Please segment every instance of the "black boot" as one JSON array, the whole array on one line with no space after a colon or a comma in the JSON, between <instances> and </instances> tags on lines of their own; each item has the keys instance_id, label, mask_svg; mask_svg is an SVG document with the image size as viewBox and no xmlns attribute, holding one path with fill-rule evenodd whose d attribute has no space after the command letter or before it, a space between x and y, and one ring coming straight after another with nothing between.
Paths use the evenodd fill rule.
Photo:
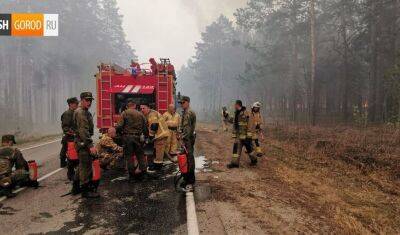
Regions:
<instances>
[{"instance_id":1,"label":"black boot","mask_svg":"<svg viewBox=\"0 0 400 235\"><path fill-rule=\"evenodd\" d=\"M6 187L8 188L4 188L4 195L8 198L12 198L16 196L16 194L12 192L12 188L10 187Z\"/></svg>"},{"instance_id":2,"label":"black boot","mask_svg":"<svg viewBox=\"0 0 400 235\"><path fill-rule=\"evenodd\" d=\"M258 159L254 159L252 160L251 161L250 166L256 166L258 161L256 160Z\"/></svg>"},{"instance_id":3,"label":"black boot","mask_svg":"<svg viewBox=\"0 0 400 235\"><path fill-rule=\"evenodd\" d=\"M29 186L35 188L36 190L39 186L39 182L36 180L30 180L29 185Z\"/></svg>"},{"instance_id":4,"label":"black boot","mask_svg":"<svg viewBox=\"0 0 400 235\"><path fill-rule=\"evenodd\" d=\"M73 186L71 190L71 194L73 195L77 195L81 193L80 182L79 180L75 180L77 181L73 181Z\"/></svg>"},{"instance_id":5,"label":"black boot","mask_svg":"<svg viewBox=\"0 0 400 235\"><path fill-rule=\"evenodd\" d=\"M231 163L227 165L227 168L230 169L235 168L239 168L239 165L237 164Z\"/></svg>"},{"instance_id":6,"label":"black boot","mask_svg":"<svg viewBox=\"0 0 400 235\"><path fill-rule=\"evenodd\" d=\"M65 168L67 166L67 162L65 158L60 158L60 168Z\"/></svg>"},{"instance_id":7,"label":"black boot","mask_svg":"<svg viewBox=\"0 0 400 235\"><path fill-rule=\"evenodd\" d=\"M81 188L81 194L83 198L98 198L101 196L96 192L91 191L89 187L89 184L83 184Z\"/></svg>"},{"instance_id":8,"label":"black boot","mask_svg":"<svg viewBox=\"0 0 400 235\"><path fill-rule=\"evenodd\" d=\"M155 169L157 171L161 171L163 167L163 163L154 163Z\"/></svg>"}]
</instances>

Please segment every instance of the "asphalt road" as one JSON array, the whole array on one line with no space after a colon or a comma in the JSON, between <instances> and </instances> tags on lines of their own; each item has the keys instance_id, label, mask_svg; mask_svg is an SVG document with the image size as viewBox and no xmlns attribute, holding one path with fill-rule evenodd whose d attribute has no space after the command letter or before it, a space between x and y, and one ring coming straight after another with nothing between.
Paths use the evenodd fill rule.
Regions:
<instances>
[{"instance_id":1,"label":"asphalt road","mask_svg":"<svg viewBox=\"0 0 400 235\"><path fill-rule=\"evenodd\" d=\"M41 187L37 189L29 188L18 193L17 197L0 201L0 222L1 234L65 234L69 233L82 234L187 234L186 196L175 191L173 181L175 166L171 165L165 169L165 174L161 179L134 183L127 180L123 172L111 171L104 172L99 191L103 197L99 199L90 200L82 199L78 196L60 197L71 189L66 177L66 169L62 170L41 181ZM58 169L59 160L58 155L60 147L60 142L54 142L40 147L24 150L23 154L27 160L34 159L40 163L39 174L43 176Z\"/></svg>"}]
</instances>

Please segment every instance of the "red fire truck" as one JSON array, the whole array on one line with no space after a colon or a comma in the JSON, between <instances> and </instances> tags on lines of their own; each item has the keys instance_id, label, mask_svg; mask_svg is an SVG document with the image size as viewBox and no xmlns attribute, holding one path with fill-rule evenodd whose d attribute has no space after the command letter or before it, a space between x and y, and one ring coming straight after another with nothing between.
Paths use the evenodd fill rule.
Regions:
<instances>
[{"instance_id":1,"label":"red fire truck","mask_svg":"<svg viewBox=\"0 0 400 235\"><path fill-rule=\"evenodd\" d=\"M98 65L99 71L96 75L97 85L97 126L103 134L107 129L116 125L120 118L120 114L125 108L127 99L132 98L136 100L137 104L145 103L149 103L152 108L162 113L167 112L168 105L175 102L176 88L175 90L176 81L176 77L174 68L169 59L161 59L158 64L155 59L151 58L147 64L138 64L132 60L130 68L126 69L114 64L102 64ZM141 68L146 65L149 68Z\"/></svg>"}]
</instances>

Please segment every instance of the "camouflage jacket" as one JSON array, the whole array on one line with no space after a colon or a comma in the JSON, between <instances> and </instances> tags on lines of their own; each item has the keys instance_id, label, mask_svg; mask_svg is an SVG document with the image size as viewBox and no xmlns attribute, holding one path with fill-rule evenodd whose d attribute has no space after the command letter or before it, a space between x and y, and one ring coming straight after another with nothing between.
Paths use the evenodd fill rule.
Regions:
<instances>
[{"instance_id":1,"label":"camouflage jacket","mask_svg":"<svg viewBox=\"0 0 400 235\"><path fill-rule=\"evenodd\" d=\"M115 153L122 153L123 149L115 143L113 139L106 134L104 135L103 135L99 141L96 146L98 153L98 154Z\"/></svg>"},{"instance_id":2,"label":"camouflage jacket","mask_svg":"<svg viewBox=\"0 0 400 235\"><path fill-rule=\"evenodd\" d=\"M93 136L94 132L94 127L92 114L87 110L80 107L75 111L73 116L74 124L74 132L76 133L75 142L79 145L77 146L89 148L93 147L93 141L91 137Z\"/></svg>"},{"instance_id":3,"label":"camouflage jacket","mask_svg":"<svg viewBox=\"0 0 400 235\"><path fill-rule=\"evenodd\" d=\"M74 110L68 109L68 110L64 112L61 116L61 125L64 135L68 136L69 134L70 136L72 132L73 134L73 120Z\"/></svg>"},{"instance_id":4,"label":"camouflage jacket","mask_svg":"<svg viewBox=\"0 0 400 235\"><path fill-rule=\"evenodd\" d=\"M10 147L2 147L4 148L0 148L0 176L8 175L12 173L13 166L17 170L23 169L28 171L29 169L27 161L23 158L21 151L16 148Z\"/></svg>"},{"instance_id":5,"label":"camouflage jacket","mask_svg":"<svg viewBox=\"0 0 400 235\"><path fill-rule=\"evenodd\" d=\"M195 136L196 120L196 114L190 109L186 110L184 110L182 116L180 130L181 135L183 140L194 140Z\"/></svg>"},{"instance_id":6,"label":"camouflage jacket","mask_svg":"<svg viewBox=\"0 0 400 235\"><path fill-rule=\"evenodd\" d=\"M117 131L122 133L126 135L131 135L139 137L142 134L147 132L146 125L146 119L143 114L136 110L128 109L124 111L123 111L121 115L121 118L116 127Z\"/></svg>"}]
</instances>

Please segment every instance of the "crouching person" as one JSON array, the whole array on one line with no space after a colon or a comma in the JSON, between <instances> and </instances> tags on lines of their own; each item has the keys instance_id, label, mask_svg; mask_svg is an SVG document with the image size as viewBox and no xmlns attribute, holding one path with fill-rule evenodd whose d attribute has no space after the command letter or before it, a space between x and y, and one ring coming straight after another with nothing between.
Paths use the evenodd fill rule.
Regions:
<instances>
[{"instance_id":1,"label":"crouching person","mask_svg":"<svg viewBox=\"0 0 400 235\"><path fill-rule=\"evenodd\" d=\"M100 163L101 168L104 169L111 169L116 167L117 163L117 161L123 157L123 148L117 145L114 140L116 136L116 129L114 128L109 128L106 134L103 135L100 140L97 144L96 146Z\"/></svg>"},{"instance_id":2,"label":"crouching person","mask_svg":"<svg viewBox=\"0 0 400 235\"><path fill-rule=\"evenodd\" d=\"M37 188L39 183L35 180L31 180L29 176L29 169L28 162L24 158L20 150L12 146L16 143L14 135L6 135L2 137L2 141L0 151L0 187L1 189L7 197L12 197L16 195L12 193L12 189L16 186L29 186ZM15 168L15 170L12 169Z\"/></svg>"}]
</instances>

